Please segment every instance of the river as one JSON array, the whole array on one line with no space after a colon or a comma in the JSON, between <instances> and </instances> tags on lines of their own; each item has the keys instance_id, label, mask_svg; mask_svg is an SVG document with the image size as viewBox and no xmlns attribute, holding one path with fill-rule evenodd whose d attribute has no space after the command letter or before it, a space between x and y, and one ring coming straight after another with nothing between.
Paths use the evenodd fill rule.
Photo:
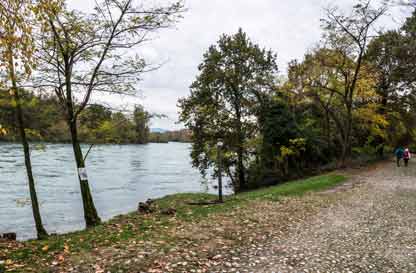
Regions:
<instances>
[{"instance_id":1,"label":"river","mask_svg":"<svg viewBox=\"0 0 416 273\"><path fill-rule=\"evenodd\" d=\"M93 196L99 214L105 221L117 215L136 210L138 202L179 192L213 192L212 181L204 180L196 169L192 168L191 161L189 154L190 144L180 143L170 143L166 144L130 145L98 145L93 147L87 159L87 169ZM84 228L84 222L81 198L75 163L71 146L67 144L44 144L42 145L32 145L32 163L39 200L41 204L41 212L44 224L49 233L63 233ZM0 232L16 232L19 240L34 238L36 235L30 203L26 174L21 146L17 144L3 144L0 147ZM87 150L89 146L83 145L83 151Z\"/></svg>"}]
</instances>

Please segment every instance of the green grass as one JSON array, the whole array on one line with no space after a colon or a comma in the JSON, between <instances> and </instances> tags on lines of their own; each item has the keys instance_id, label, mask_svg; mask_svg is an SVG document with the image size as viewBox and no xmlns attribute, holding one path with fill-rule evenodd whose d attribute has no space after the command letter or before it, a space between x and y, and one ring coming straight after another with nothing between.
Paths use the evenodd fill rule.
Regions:
<instances>
[{"instance_id":1,"label":"green grass","mask_svg":"<svg viewBox=\"0 0 416 273\"><path fill-rule=\"evenodd\" d=\"M256 190L245 192L232 196L226 197L223 204L196 206L187 205L186 203L198 201L208 201L215 200L218 196L210 194L177 194L165 197L157 201L158 205L163 208L170 207L177 209L177 217L178 217L184 220L194 220L200 217L205 217L212 213L217 213L229 210L237 206L242 206L251 201L258 200L278 201L281 196L299 196L305 194L306 192L321 191L335 186L343 182L346 178L342 175L330 174L321 176L313 177L306 179L289 182L282 184Z\"/></svg>"},{"instance_id":2,"label":"green grass","mask_svg":"<svg viewBox=\"0 0 416 273\"><path fill-rule=\"evenodd\" d=\"M280 196L297 195L301 195L311 191L321 191L332 187L343 182L346 178L341 175L330 174L328 175L313 177L307 179L289 182L283 184L262 189L244 193L236 197L245 197L249 199L256 199L260 198L267 199L274 199Z\"/></svg>"},{"instance_id":3,"label":"green grass","mask_svg":"<svg viewBox=\"0 0 416 273\"><path fill-rule=\"evenodd\" d=\"M176 224L169 220L173 218L156 213L149 215L142 215L134 212L129 214L118 216L107 222L97 227L86 230L51 237L46 240L40 241L35 240L26 242L20 247L11 251L7 257L15 262L30 265L38 270L44 270L44 263L52 261L58 253L64 252L65 248L69 249L72 255L81 255L88 252L97 247L122 246L123 242L136 241L155 241L162 240L167 241L171 244L175 243L173 238L166 232L166 228ZM226 197L224 204L204 205L189 205L188 202L216 200L217 196L210 194L177 194L164 197L155 201L156 210L166 208L175 208L177 212L176 217L178 221L197 221L212 214L227 212L237 207L243 207L253 202L265 200L270 201L278 201L282 196L302 195L308 192L325 190L343 182L346 178L340 175L329 174L292 182ZM47 250L44 249L47 244Z\"/></svg>"}]
</instances>

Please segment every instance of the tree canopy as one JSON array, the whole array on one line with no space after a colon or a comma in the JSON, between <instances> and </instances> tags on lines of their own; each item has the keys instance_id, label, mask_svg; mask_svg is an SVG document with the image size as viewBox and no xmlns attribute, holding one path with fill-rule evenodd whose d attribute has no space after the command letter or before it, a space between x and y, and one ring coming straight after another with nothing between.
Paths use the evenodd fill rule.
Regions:
<instances>
[{"instance_id":1,"label":"tree canopy","mask_svg":"<svg viewBox=\"0 0 416 273\"><path fill-rule=\"evenodd\" d=\"M193 133L193 148L192 152L193 164L203 172L211 166L216 165L212 155L218 141L223 141L227 150L226 159L224 165L232 180L235 189L243 189L246 185L246 172L247 164L246 159L249 155L248 140L254 137L258 131L257 118L261 110L257 108L263 106L268 95L273 92L277 74L276 56L270 51L261 48L250 40L241 29L234 35L223 35L216 45L210 47L204 55L203 63L199 67L200 74L191 86L191 96L180 101L181 113L181 119Z\"/></svg>"}]
</instances>

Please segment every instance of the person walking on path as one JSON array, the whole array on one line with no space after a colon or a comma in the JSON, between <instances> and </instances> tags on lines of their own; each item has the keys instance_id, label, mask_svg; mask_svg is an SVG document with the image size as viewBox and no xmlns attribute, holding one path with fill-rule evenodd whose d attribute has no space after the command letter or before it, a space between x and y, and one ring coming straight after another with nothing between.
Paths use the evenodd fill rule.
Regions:
<instances>
[{"instance_id":1,"label":"person walking on path","mask_svg":"<svg viewBox=\"0 0 416 273\"><path fill-rule=\"evenodd\" d=\"M400 167L400 162L404 155L404 151L403 147L399 146L395 151L395 153L394 151L396 157L397 167Z\"/></svg>"},{"instance_id":2,"label":"person walking on path","mask_svg":"<svg viewBox=\"0 0 416 273\"><path fill-rule=\"evenodd\" d=\"M403 157L405 165L406 168L408 165L408 163L411 157L411 154L408 148L407 148L404 150Z\"/></svg>"}]
</instances>

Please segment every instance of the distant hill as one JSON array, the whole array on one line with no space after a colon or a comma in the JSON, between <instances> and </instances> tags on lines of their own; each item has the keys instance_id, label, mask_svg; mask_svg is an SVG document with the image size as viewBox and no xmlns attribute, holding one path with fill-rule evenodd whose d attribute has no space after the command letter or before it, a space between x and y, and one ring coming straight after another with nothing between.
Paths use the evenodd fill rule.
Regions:
<instances>
[{"instance_id":1,"label":"distant hill","mask_svg":"<svg viewBox=\"0 0 416 273\"><path fill-rule=\"evenodd\" d=\"M169 131L161 128L150 128L150 132L153 133L164 133Z\"/></svg>"}]
</instances>

